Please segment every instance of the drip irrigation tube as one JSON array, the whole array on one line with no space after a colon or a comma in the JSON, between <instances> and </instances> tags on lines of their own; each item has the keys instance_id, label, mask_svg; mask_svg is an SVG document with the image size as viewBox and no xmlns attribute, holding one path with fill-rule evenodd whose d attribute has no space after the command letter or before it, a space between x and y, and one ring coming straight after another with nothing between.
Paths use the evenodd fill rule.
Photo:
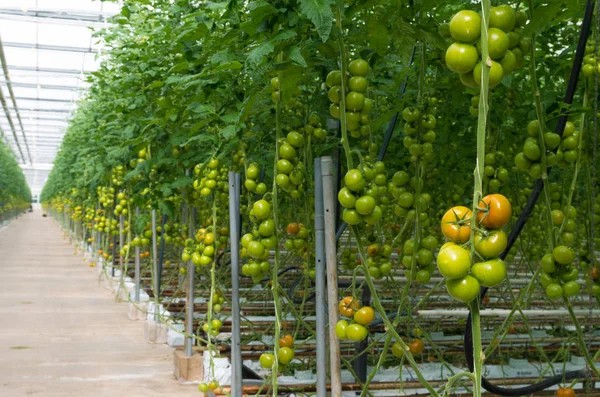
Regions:
<instances>
[{"instance_id":1,"label":"drip irrigation tube","mask_svg":"<svg viewBox=\"0 0 600 397\"><path fill-rule=\"evenodd\" d=\"M590 374L584 370L577 370L554 376L528 386L510 389L494 385L484 377L482 377L482 386L489 392L502 396L513 397L526 395L541 391L565 381L581 378L589 378ZM589 34L594 8L594 0L588 0L586 6L579 39L564 100L564 104L571 105L580 73L586 45ZM506 249L500 254L500 258L504 259L520 234L536 203L543 188L544 181L540 178L536 182L533 190L524 208L509 235ZM464 352L470 372L474 370L471 320L471 314L469 313L464 332ZM567 109L563 107L555 129L556 133L562 136L568 115ZM488 289L482 288L479 300L483 301ZM549 175L550 168L546 170Z\"/></svg>"}]
</instances>

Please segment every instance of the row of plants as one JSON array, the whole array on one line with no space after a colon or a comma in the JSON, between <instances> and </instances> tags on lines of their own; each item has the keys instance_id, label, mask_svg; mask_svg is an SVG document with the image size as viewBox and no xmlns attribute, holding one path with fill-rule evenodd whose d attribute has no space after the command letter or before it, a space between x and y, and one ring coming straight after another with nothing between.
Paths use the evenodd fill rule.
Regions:
<instances>
[{"instance_id":1,"label":"row of plants","mask_svg":"<svg viewBox=\"0 0 600 397\"><path fill-rule=\"evenodd\" d=\"M31 192L21 168L19 165L13 152L5 143L0 141L0 220L7 220L17 215L30 207L31 203Z\"/></svg>"},{"instance_id":2,"label":"row of plants","mask_svg":"<svg viewBox=\"0 0 600 397\"><path fill-rule=\"evenodd\" d=\"M338 241L338 274L351 280L350 287L340 289L339 322L335 329L340 340L373 340L369 327L377 318L386 326L385 344L368 357L376 370L382 365L409 364L434 397L440 394L419 375L417 360L427 341L435 359L446 362L414 314L418 308L436 307L440 293L454 298L450 308L468 305L473 314L474 352L481 352L478 296L482 288L526 307L541 293L547 296L543 308L572 308L600 295L596 253L600 220L600 196L597 191L597 128L594 115L597 44L589 40L583 70L565 131L552 131L563 109L562 100L579 32L576 22L584 13L580 2L534 1L504 3L422 0L389 2L282 0L268 2L127 0L111 26L94 34L108 49L99 70L88 76L92 88L76 110L41 197L54 213L66 213L86 230L86 241L97 242L106 261L114 260L110 247L119 233L119 217L124 216L125 245L118 247L124 263L138 246L147 257L153 234L160 233L173 254L168 259L183 276L190 262L197 268L198 288L207 292L209 303L196 337L201 345L214 351L222 323L231 270L219 261L229 244L228 170L242 174L241 249L243 279L267 289L276 321L268 328L276 342L260 359L275 394L279 375L289 369L300 336L311 338L315 330L305 319L315 276L314 201L314 158L329 155L337 160L339 223L349 226ZM538 178L544 178L544 193L515 244L508 250L508 237ZM448 385L449 389L471 382L479 395L483 360L476 354L474 373L459 374ZM592 362L579 321L574 317L579 352ZM517 299L511 288L511 278L528 279ZM497 333L499 341L510 331L515 310ZM289 293L291 279L280 271L292 266L297 296ZM149 212L154 209L164 221L152 231ZM370 289L371 303L358 305L363 289ZM283 319L294 316L297 325L290 330Z\"/></svg>"}]
</instances>

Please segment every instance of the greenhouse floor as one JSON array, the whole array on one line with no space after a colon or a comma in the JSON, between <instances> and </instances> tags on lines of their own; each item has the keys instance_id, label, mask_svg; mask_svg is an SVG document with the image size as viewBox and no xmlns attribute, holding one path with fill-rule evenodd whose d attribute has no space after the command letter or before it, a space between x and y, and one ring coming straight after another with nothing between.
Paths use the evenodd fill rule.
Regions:
<instances>
[{"instance_id":1,"label":"greenhouse floor","mask_svg":"<svg viewBox=\"0 0 600 397\"><path fill-rule=\"evenodd\" d=\"M79 255L74 255L74 248L64 236L58 225L50 218L43 218L41 211L37 210L11 222L7 227L0 227L0 397L37 396L142 396L196 396L200 394L194 385L181 385L173 377L173 349L165 345L146 344L144 337L144 322L128 321L126 303L116 303L112 294L101 286L97 275Z\"/></svg>"}]
</instances>

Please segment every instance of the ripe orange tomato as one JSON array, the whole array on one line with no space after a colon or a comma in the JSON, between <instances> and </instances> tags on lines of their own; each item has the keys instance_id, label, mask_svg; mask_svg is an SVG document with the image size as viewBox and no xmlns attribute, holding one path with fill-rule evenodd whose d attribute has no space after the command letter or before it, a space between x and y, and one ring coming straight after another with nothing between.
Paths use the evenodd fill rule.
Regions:
<instances>
[{"instance_id":1,"label":"ripe orange tomato","mask_svg":"<svg viewBox=\"0 0 600 397\"><path fill-rule=\"evenodd\" d=\"M446 212L442 218L441 225L442 232L446 238L460 244L466 243L470 238L471 229L470 224L472 216L472 212L469 208L462 206L455 206Z\"/></svg>"},{"instance_id":2,"label":"ripe orange tomato","mask_svg":"<svg viewBox=\"0 0 600 397\"><path fill-rule=\"evenodd\" d=\"M287 233L293 235L297 234L300 229L300 227L298 223L289 223L287 227Z\"/></svg>"},{"instance_id":3,"label":"ripe orange tomato","mask_svg":"<svg viewBox=\"0 0 600 397\"><path fill-rule=\"evenodd\" d=\"M414 355L419 354L423 351L425 346L422 340L417 338L418 339L415 339L410 343L408 345L410 352Z\"/></svg>"},{"instance_id":4,"label":"ripe orange tomato","mask_svg":"<svg viewBox=\"0 0 600 397\"><path fill-rule=\"evenodd\" d=\"M341 315L347 317L353 317L355 311L359 309L360 307L358 300L351 296L346 296L340 301L339 306L339 310Z\"/></svg>"},{"instance_id":5,"label":"ripe orange tomato","mask_svg":"<svg viewBox=\"0 0 600 397\"><path fill-rule=\"evenodd\" d=\"M294 343L293 338L290 334L287 334L285 335L279 339L279 347L281 348L285 347L292 348Z\"/></svg>"},{"instance_id":6,"label":"ripe orange tomato","mask_svg":"<svg viewBox=\"0 0 600 397\"><path fill-rule=\"evenodd\" d=\"M477 218L478 223L489 229L498 229L502 227L510 220L512 213L512 208L511 204L507 198L500 194L491 194L484 197L483 198L480 203Z\"/></svg>"},{"instance_id":7,"label":"ripe orange tomato","mask_svg":"<svg viewBox=\"0 0 600 397\"><path fill-rule=\"evenodd\" d=\"M557 391L557 397L574 397L576 393L575 393L574 389L569 387L564 387L566 388L559 388Z\"/></svg>"},{"instance_id":8,"label":"ripe orange tomato","mask_svg":"<svg viewBox=\"0 0 600 397\"><path fill-rule=\"evenodd\" d=\"M364 307L356 311L353 317L354 321L362 325L367 325L371 323L374 319L374 311L371 307L367 306Z\"/></svg>"}]
</instances>

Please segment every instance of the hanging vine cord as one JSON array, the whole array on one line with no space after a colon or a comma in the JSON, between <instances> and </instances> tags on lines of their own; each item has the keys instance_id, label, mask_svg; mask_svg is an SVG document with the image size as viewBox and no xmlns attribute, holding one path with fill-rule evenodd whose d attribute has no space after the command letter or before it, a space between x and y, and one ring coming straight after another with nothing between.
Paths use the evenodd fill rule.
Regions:
<instances>
[{"instance_id":1,"label":"hanging vine cord","mask_svg":"<svg viewBox=\"0 0 600 397\"><path fill-rule=\"evenodd\" d=\"M591 375L585 370L568 372L548 378L540 382L524 387L509 389L494 385L484 377L482 377L482 386L488 391L495 394L509 397L526 395L544 390L565 381L581 378L586 378ZM565 96L563 103L567 105L572 104L573 99L580 73L586 45L588 39L595 5L594 0L588 0L585 11L578 43ZM523 210L511 231L506 249L498 257L504 259L519 236L535 205L543 188L543 182L540 177L536 182L531 194ZM465 326L464 339L464 351L469 370L474 368L471 324L472 320L470 313ZM554 131L562 137L568 114L567 108L562 106L561 113ZM479 300L483 301L488 289L482 288ZM546 171L549 175L550 168Z\"/></svg>"},{"instance_id":2,"label":"hanging vine cord","mask_svg":"<svg viewBox=\"0 0 600 397\"><path fill-rule=\"evenodd\" d=\"M597 177L597 163L598 131L598 95L599 73L597 68L594 74L594 111L593 120L594 126L593 133L594 131L592 150L593 150L592 163L591 194L590 201L595 200L596 194L596 186L598 182ZM589 246L589 250L593 265L597 264L595 248L595 233L594 222L595 220L592 216L591 223L591 232ZM594 49L594 54L597 54L599 50L598 37L600 30L600 13L596 12L595 32ZM600 9L600 0L597 1L596 11ZM590 206L593 207L592 202Z\"/></svg>"}]
</instances>

